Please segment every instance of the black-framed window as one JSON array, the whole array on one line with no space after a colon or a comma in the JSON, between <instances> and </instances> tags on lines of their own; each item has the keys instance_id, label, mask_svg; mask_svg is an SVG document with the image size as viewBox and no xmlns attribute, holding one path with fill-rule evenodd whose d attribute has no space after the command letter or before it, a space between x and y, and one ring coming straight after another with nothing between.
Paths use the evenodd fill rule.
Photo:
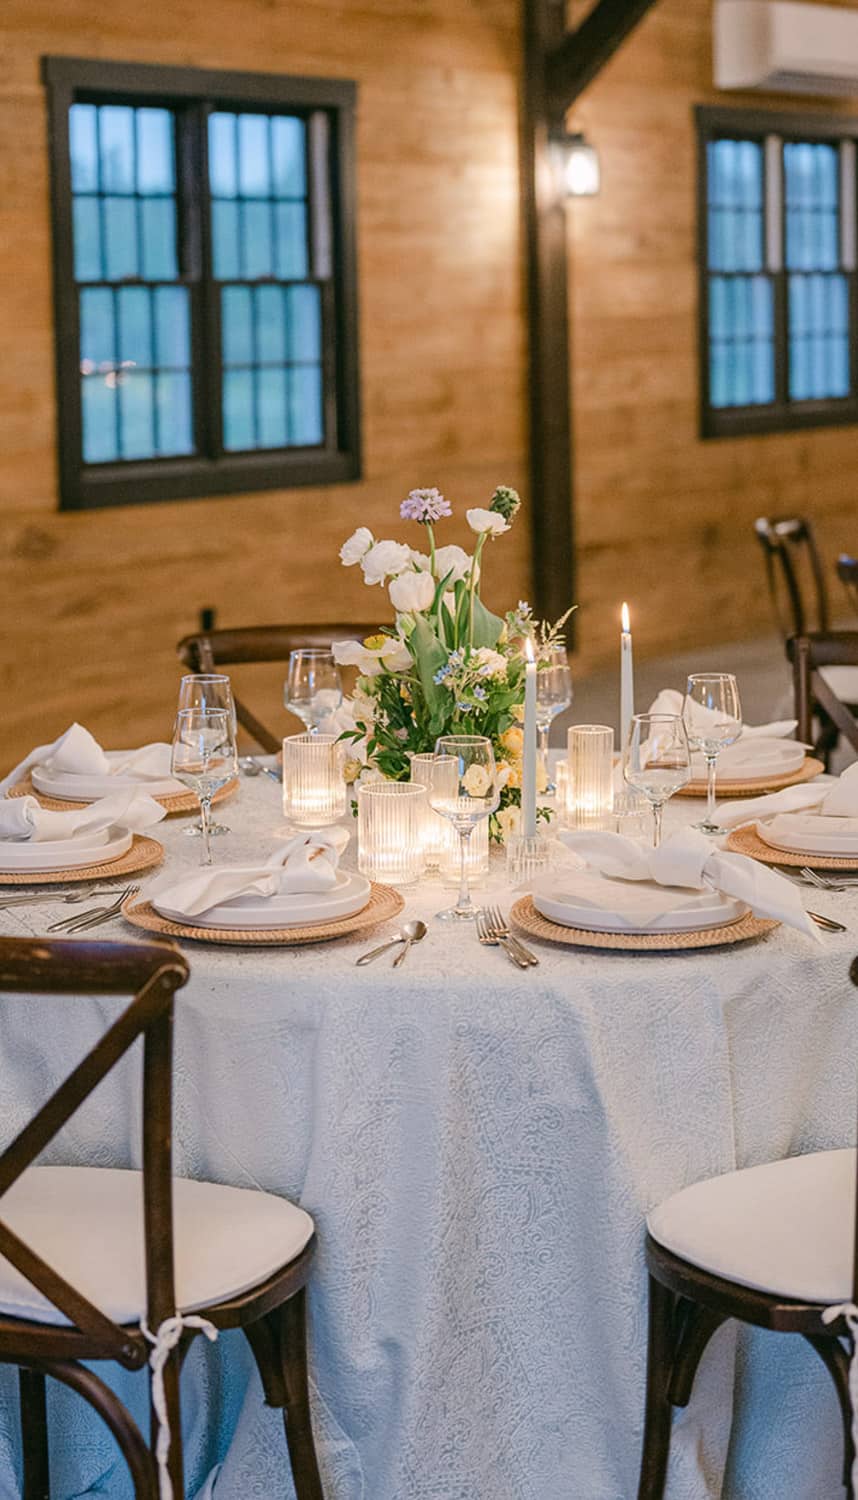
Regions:
<instances>
[{"instance_id":1,"label":"black-framed window","mask_svg":"<svg viewBox=\"0 0 858 1500\"><path fill-rule=\"evenodd\" d=\"M702 435L712 437L858 422L858 278L856 274L856 146L858 119L798 113L700 108L697 113L699 152L700 379Z\"/></svg>"},{"instance_id":2,"label":"black-framed window","mask_svg":"<svg viewBox=\"0 0 858 1500\"><path fill-rule=\"evenodd\" d=\"M360 474L354 203L354 86L351 82L50 58L42 61L50 108L60 505L75 508L345 481Z\"/></svg>"}]
</instances>

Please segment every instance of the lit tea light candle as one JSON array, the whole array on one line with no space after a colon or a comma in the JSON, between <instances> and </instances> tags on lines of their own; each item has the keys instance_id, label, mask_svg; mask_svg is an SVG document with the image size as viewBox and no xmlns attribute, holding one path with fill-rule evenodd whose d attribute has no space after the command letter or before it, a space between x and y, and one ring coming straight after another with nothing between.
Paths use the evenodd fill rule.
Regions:
<instances>
[{"instance_id":1,"label":"lit tea light candle","mask_svg":"<svg viewBox=\"0 0 858 1500\"><path fill-rule=\"evenodd\" d=\"M621 753L626 745L634 712L634 685L632 637L630 627L630 618L628 604L623 602L621 614L621 672L620 695L620 749Z\"/></svg>"},{"instance_id":2,"label":"lit tea light candle","mask_svg":"<svg viewBox=\"0 0 858 1500\"><path fill-rule=\"evenodd\" d=\"M526 837L536 835L536 780L537 758L537 667L533 641L528 635L525 644L526 665L525 678L525 707L521 802L522 812L521 832Z\"/></svg>"},{"instance_id":3,"label":"lit tea light candle","mask_svg":"<svg viewBox=\"0 0 858 1500\"><path fill-rule=\"evenodd\" d=\"M579 828L608 828L612 817L614 797L613 782L613 731L609 726L595 725L577 725L568 730L569 775L572 783L568 793L572 825Z\"/></svg>"},{"instance_id":4,"label":"lit tea light candle","mask_svg":"<svg viewBox=\"0 0 858 1500\"><path fill-rule=\"evenodd\" d=\"M285 738L283 742L283 812L290 821L302 827L322 827L335 823L345 815L347 804L347 791L343 773L343 748L336 736L306 733Z\"/></svg>"}]
</instances>

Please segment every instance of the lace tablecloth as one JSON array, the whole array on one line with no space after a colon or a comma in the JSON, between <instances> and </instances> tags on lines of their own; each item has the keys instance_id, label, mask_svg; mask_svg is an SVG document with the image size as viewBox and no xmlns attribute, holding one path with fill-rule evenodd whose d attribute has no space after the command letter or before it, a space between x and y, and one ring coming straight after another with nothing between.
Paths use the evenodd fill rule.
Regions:
<instances>
[{"instance_id":1,"label":"lace tablecloth","mask_svg":"<svg viewBox=\"0 0 858 1500\"><path fill-rule=\"evenodd\" d=\"M521 974L499 952L438 924L398 971L386 959L359 970L353 960L373 939L293 950L233 950L188 943L192 982L177 998L175 1128L177 1172L292 1195L317 1218L320 1249L310 1302L314 1413L327 1500L634 1500L641 1428L646 1330L643 1221L649 1206L685 1184L736 1166L854 1140L858 999L846 976L856 945L855 897L814 894L811 905L847 920L854 930L818 947L785 930L744 948L666 956L580 953L543 944L539 969ZM676 1418L668 1500L839 1500L840 1434L833 1390L816 1354L803 1341L721 1329L703 1360L691 1406ZM229 1334L215 1348L198 1339L183 1374L188 1495L200 1500L287 1500L292 1493L279 1413L268 1410L241 1335ZM113 1001L0 997L0 1135L9 1139L116 1012ZM131 1500L131 1484L110 1437L76 1397L54 1386L52 1393L54 1500L91 1495ZM46 1160L128 1165L139 1162L133 1118L139 1101L138 1063L128 1060L52 1147ZM247 782L222 817L234 830L216 851L231 860L268 851L280 822L278 789L265 777ZM0 1371L0 1500L18 1500L20 1480L15 1376ZM59 909L48 905L0 914L2 932L43 934ZM175 820L160 827L170 860L194 863L199 847ZM450 896L435 881L409 896L405 915L431 916ZM145 1379L116 1371L111 1377L142 1423L147 1421ZM668 813L684 822L697 812L690 802ZM135 936L116 922L110 936Z\"/></svg>"}]
</instances>

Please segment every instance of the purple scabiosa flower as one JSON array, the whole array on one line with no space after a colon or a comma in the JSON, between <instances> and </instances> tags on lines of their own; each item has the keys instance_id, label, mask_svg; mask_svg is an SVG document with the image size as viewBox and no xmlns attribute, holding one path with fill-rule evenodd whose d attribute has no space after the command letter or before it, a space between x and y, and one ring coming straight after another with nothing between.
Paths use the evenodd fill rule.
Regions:
<instances>
[{"instance_id":1,"label":"purple scabiosa flower","mask_svg":"<svg viewBox=\"0 0 858 1500\"><path fill-rule=\"evenodd\" d=\"M444 517L450 516L452 511L449 503L437 488L413 489L400 506L401 519L413 520L426 524L431 524Z\"/></svg>"}]
</instances>

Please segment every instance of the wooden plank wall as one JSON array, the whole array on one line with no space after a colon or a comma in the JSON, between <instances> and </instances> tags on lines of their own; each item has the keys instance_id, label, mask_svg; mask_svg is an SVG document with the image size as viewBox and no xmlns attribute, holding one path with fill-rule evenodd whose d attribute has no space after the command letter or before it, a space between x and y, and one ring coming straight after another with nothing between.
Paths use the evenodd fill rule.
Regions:
<instances>
[{"instance_id":1,"label":"wooden plank wall","mask_svg":"<svg viewBox=\"0 0 858 1500\"><path fill-rule=\"evenodd\" d=\"M413 485L440 485L463 517L444 538L465 543L464 508L484 503L497 482L525 485L525 358L518 207L517 108L519 41L517 0L223 0L113 0L109 6L74 0L6 0L0 20L0 606L2 697L0 764L59 731L76 715L115 745L134 723L141 738L169 734L178 670L173 645L196 625L199 606L214 605L222 624L390 615L385 593L365 590L357 570L342 570L336 555L341 541L359 524L399 536L398 502ZM56 508L46 127L38 58L45 53L348 77L358 80L359 267L365 479L356 485L59 515ZM490 595L497 605L529 590L527 527L492 548ZM278 671L269 686L276 702L283 676Z\"/></svg>"},{"instance_id":2,"label":"wooden plank wall","mask_svg":"<svg viewBox=\"0 0 858 1500\"><path fill-rule=\"evenodd\" d=\"M739 638L770 628L769 609L751 524L759 513L807 511L816 517L829 560L840 550L858 548L858 439L855 427L703 443L697 436L698 388L696 234L696 146L692 115L694 103L713 102L845 112L857 102L724 94L712 89L711 0L660 0L572 111L569 123L585 130L601 152L602 193L570 207L569 226L572 303L573 397L582 639L589 659L613 655L619 602L627 595L633 607L636 645L649 654ZM576 0L585 14L590 0Z\"/></svg>"},{"instance_id":3,"label":"wooden plank wall","mask_svg":"<svg viewBox=\"0 0 858 1500\"><path fill-rule=\"evenodd\" d=\"M502 481L526 485L525 352L517 168L519 0L185 0L114 0L109 7L78 0L6 0L0 25L0 614L2 628L0 762L80 717L109 743L122 743L132 722L141 738L168 734L176 679L174 641L194 627L200 605L214 605L223 624L386 614L386 600L336 563L339 540L361 522L383 535L397 532L396 503L413 484L439 484L464 511ZM359 260L366 477L357 485L59 516L56 510L45 119L37 62L42 52L355 77L359 84ZM827 549L858 545L854 500L856 444L853 428L704 444L696 436L697 365L693 103L718 98L711 86L710 0L661 0L573 112L602 152L603 193L571 208L569 221L581 611L579 669L614 657L618 602L628 595L634 607L637 649L651 653L746 635L770 624L749 524L762 509L807 508L818 517ZM525 526L490 553L489 601L499 607L528 593L530 564ZM265 680L271 697L278 696L280 673ZM593 0L574 0L579 19ZM467 540L460 521L448 539Z\"/></svg>"}]
</instances>

